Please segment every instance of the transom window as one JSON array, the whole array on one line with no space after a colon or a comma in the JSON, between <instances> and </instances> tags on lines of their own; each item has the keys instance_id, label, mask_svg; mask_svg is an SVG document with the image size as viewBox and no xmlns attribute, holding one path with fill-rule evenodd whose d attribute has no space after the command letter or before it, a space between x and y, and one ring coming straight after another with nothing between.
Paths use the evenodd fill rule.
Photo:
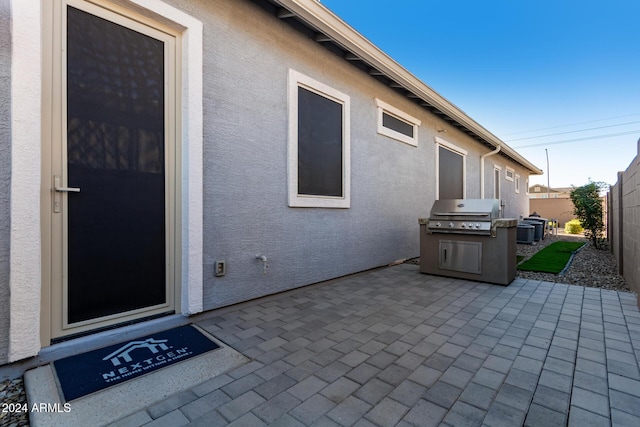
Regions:
<instances>
[{"instance_id":1,"label":"transom window","mask_svg":"<svg viewBox=\"0 0 640 427\"><path fill-rule=\"evenodd\" d=\"M377 132L383 135L414 146L418 146L418 128L420 124L420 120L376 98L375 100L377 108Z\"/></svg>"},{"instance_id":2,"label":"transom window","mask_svg":"<svg viewBox=\"0 0 640 427\"><path fill-rule=\"evenodd\" d=\"M350 144L349 121L350 97L322 83L293 70L289 71L289 207L315 207L346 208L350 207Z\"/></svg>"},{"instance_id":3,"label":"transom window","mask_svg":"<svg viewBox=\"0 0 640 427\"><path fill-rule=\"evenodd\" d=\"M506 166L505 175L506 180L510 181L514 181L514 176L515 172L514 169L511 168Z\"/></svg>"}]
</instances>

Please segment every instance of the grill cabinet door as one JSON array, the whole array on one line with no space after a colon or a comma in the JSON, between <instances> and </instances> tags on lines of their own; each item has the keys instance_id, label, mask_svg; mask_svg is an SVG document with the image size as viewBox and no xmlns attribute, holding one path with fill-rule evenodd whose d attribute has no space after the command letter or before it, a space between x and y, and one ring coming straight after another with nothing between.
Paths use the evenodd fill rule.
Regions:
<instances>
[{"instance_id":1,"label":"grill cabinet door","mask_svg":"<svg viewBox=\"0 0 640 427\"><path fill-rule=\"evenodd\" d=\"M439 243L439 268L441 269L476 274L482 274L482 242L459 241L447 240L441 240Z\"/></svg>"}]
</instances>

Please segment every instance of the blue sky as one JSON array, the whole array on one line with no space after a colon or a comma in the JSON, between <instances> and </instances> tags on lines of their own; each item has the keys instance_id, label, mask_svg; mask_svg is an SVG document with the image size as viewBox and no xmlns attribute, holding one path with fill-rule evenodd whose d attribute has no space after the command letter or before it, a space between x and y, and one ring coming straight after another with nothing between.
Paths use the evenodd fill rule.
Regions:
<instances>
[{"instance_id":1,"label":"blue sky","mask_svg":"<svg viewBox=\"0 0 640 427\"><path fill-rule=\"evenodd\" d=\"M551 187L580 186L591 180L615 184L618 172L626 169L637 153L637 142L640 137L640 31L638 27L640 0L539 0L535 1L515 0L398 0L394 2L378 0L321 0L321 2L416 76L544 171L545 176L531 177L531 184L547 184L546 148L549 156L549 179Z\"/></svg>"}]
</instances>

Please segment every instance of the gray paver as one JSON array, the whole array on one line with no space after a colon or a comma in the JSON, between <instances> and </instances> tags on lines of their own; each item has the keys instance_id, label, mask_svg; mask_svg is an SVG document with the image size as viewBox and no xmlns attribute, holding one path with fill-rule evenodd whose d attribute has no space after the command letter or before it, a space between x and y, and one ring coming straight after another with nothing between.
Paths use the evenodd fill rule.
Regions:
<instances>
[{"instance_id":1,"label":"gray paver","mask_svg":"<svg viewBox=\"0 0 640 427\"><path fill-rule=\"evenodd\" d=\"M311 375L313 376L308 377L302 381L293 386L289 389L289 393L303 401L307 399L321 390L328 385L328 384L315 376Z\"/></svg>"},{"instance_id":2,"label":"gray paver","mask_svg":"<svg viewBox=\"0 0 640 427\"><path fill-rule=\"evenodd\" d=\"M166 399L148 407L147 410L150 416L154 419L156 419L168 413L197 399L197 397L190 389L183 392L175 394Z\"/></svg>"},{"instance_id":3,"label":"gray paver","mask_svg":"<svg viewBox=\"0 0 640 427\"><path fill-rule=\"evenodd\" d=\"M386 383L376 378L369 381L353 394L358 398L372 405L377 404L385 396L391 392L394 388L393 386Z\"/></svg>"},{"instance_id":4,"label":"gray paver","mask_svg":"<svg viewBox=\"0 0 640 427\"><path fill-rule=\"evenodd\" d=\"M572 406L570 410L568 426L571 427L582 427L587 426L592 427L610 427L610 422L608 418L598 415L592 412L587 411L577 407Z\"/></svg>"},{"instance_id":5,"label":"gray paver","mask_svg":"<svg viewBox=\"0 0 640 427\"><path fill-rule=\"evenodd\" d=\"M181 411L186 415L189 420L195 420L201 417L205 414L231 401L231 398L220 390L216 390L182 407Z\"/></svg>"},{"instance_id":6,"label":"gray paver","mask_svg":"<svg viewBox=\"0 0 640 427\"><path fill-rule=\"evenodd\" d=\"M608 377L609 383L609 387L622 392L636 397L640 397L640 381L614 374L609 374Z\"/></svg>"},{"instance_id":7,"label":"gray paver","mask_svg":"<svg viewBox=\"0 0 640 427\"><path fill-rule=\"evenodd\" d=\"M252 413L248 413L229 424L228 423L228 427L257 427L266 426L267 424L262 421L253 414Z\"/></svg>"},{"instance_id":8,"label":"gray paver","mask_svg":"<svg viewBox=\"0 0 640 427\"><path fill-rule=\"evenodd\" d=\"M445 409L425 400L419 400L410 410L405 416L403 420L413 425L417 425L425 427L436 426L438 425L447 412Z\"/></svg>"},{"instance_id":9,"label":"gray paver","mask_svg":"<svg viewBox=\"0 0 640 427\"><path fill-rule=\"evenodd\" d=\"M534 403L530 407L525 420L525 427L551 427L564 426L566 423L567 416L563 413L555 411L546 407L538 405Z\"/></svg>"},{"instance_id":10,"label":"gray paver","mask_svg":"<svg viewBox=\"0 0 640 427\"><path fill-rule=\"evenodd\" d=\"M475 383L471 383L466 387L461 395L459 400L470 404L481 409L488 410L497 393L496 390Z\"/></svg>"},{"instance_id":11,"label":"gray paver","mask_svg":"<svg viewBox=\"0 0 640 427\"><path fill-rule=\"evenodd\" d=\"M449 425L457 427L469 427L480 426L485 418L486 412L480 409L474 407L463 402L457 402L446 415L443 421Z\"/></svg>"},{"instance_id":12,"label":"gray paver","mask_svg":"<svg viewBox=\"0 0 640 427\"><path fill-rule=\"evenodd\" d=\"M437 381L424 395L424 398L444 408L450 408L457 400L462 390L459 388L441 381Z\"/></svg>"},{"instance_id":13,"label":"gray paver","mask_svg":"<svg viewBox=\"0 0 640 427\"><path fill-rule=\"evenodd\" d=\"M494 402L489 409L486 416L483 421L485 425L493 427L510 427L524 424L526 412L500 402L494 401Z\"/></svg>"},{"instance_id":14,"label":"gray paver","mask_svg":"<svg viewBox=\"0 0 640 427\"><path fill-rule=\"evenodd\" d=\"M526 390L509 384L504 384L499 391L496 397L495 401L503 403L525 412L529 406L532 399L533 394L530 390Z\"/></svg>"},{"instance_id":15,"label":"gray paver","mask_svg":"<svg viewBox=\"0 0 640 427\"><path fill-rule=\"evenodd\" d=\"M568 410L570 402L570 394L559 391L539 384L533 398L533 403L537 404L557 412L566 413Z\"/></svg>"},{"instance_id":16,"label":"gray paver","mask_svg":"<svg viewBox=\"0 0 640 427\"><path fill-rule=\"evenodd\" d=\"M299 405L302 402L287 392L283 392L255 408L251 411L256 414L260 419L269 424L274 422L279 419L289 411Z\"/></svg>"},{"instance_id":17,"label":"gray paver","mask_svg":"<svg viewBox=\"0 0 640 427\"><path fill-rule=\"evenodd\" d=\"M189 420L178 410L174 410L162 416L147 424L145 426L154 427L177 427L184 426L189 424Z\"/></svg>"},{"instance_id":18,"label":"gray paver","mask_svg":"<svg viewBox=\"0 0 640 427\"><path fill-rule=\"evenodd\" d=\"M246 393L220 407L218 410L227 420L232 421L238 418L265 401L266 400L253 391L250 391Z\"/></svg>"},{"instance_id":19,"label":"gray paver","mask_svg":"<svg viewBox=\"0 0 640 427\"><path fill-rule=\"evenodd\" d=\"M336 405L324 396L317 394L305 401L289 412L289 414L296 418L304 424L309 425L313 422L332 409Z\"/></svg>"},{"instance_id":20,"label":"gray paver","mask_svg":"<svg viewBox=\"0 0 640 427\"><path fill-rule=\"evenodd\" d=\"M640 425L640 418L624 412L612 408L611 413L611 419L613 427L636 427Z\"/></svg>"},{"instance_id":21,"label":"gray paver","mask_svg":"<svg viewBox=\"0 0 640 427\"><path fill-rule=\"evenodd\" d=\"M109 424L109 427L138 427L153 421L153 420L145 410L142 410L125 417L113 423Z\"/></svg>"},{"instance_id":22,"label":"gray paver","mask_svg":"<svg viewBox=\"0 0 640 427\"><path fill-rule=\"evenodd\" d=\"M383 426L395 426L404 415L408 412L409 408L406 406L390 398L385 398L366 414L366 418L378 425Z\"/></svg>"},{"instance_id":23,"label":"gray paver","mask_svg":"<svg viewBox=\"0 0 640 427\"><path fill-rule=\"evenodd\" d=\"M347 426L353 425L355 423L365 415L372 407L371 405L355 397L350 396L327 413L327 416L342 425Z\"/></svg>"},{"instance_id":24,"label":"gray paver","mask_svg":"<svg viewBox=\"0 0 640 427\"><path fill-rule=\"evenodd\" d=\"M606 417L610 417L609 406L609 401L608 396L603 395L579 388L575 387L574 386L571 397L571 407L575 406L598 414Z\"/></svg>"},{"instance_id":25,"label":"gray paver","mask_svg":"<svg viewBox=\"0 0 640 427\"><path fill-rule=\"evenodd\" d=\"M294 386L298 383L296 381L284 374L281 374L253 388L256 392L266 399L270 399L282 392Z\"/></svg>"},{"instance_id":26,"label":"gray paver","mask_svg":"<svg viewBox=\"0 0 640 427\"><path fill-rule=\"evenodd\" d=\"M518 278L507 287L419 274L417 267L403 264L308 287L227 308L215 317L207 316L202 325L254 361L155 404L114 424L138 426L150 421L156 425L216 425L345 426L420 425L465 426L480 425L573 426L592 425L640 426L640 318L635 299L619 293Z\"/></svg>"},{"instance_id":27,"label":"gray paver","mask_svg":"<svg viewBox=\"0 0 640 427\"><path fill-rule=\"evenodd\" d=\"M360 386L357 382L352 381L345 377L342 377L333 383L324 388L321 392L321 394L336 403L339 403L345 399L357 390Z\"/></svg>"}]
</instances>

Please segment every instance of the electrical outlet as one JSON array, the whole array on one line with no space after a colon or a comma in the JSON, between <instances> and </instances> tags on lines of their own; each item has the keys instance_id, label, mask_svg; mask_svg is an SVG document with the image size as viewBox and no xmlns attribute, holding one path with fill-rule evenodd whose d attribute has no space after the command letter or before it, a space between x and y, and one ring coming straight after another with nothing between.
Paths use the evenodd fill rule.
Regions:
<instances>
[{"instance_id":1,"label":"electrical outlet","mask_svg":"<svg viewBox=\"0 0 640 427\"><path fill-rule=\"evenodd\" d=\"M214 276L216 277L220 277L225 275L226 273L226 264L224 260L216 260L214 264Z\"/></svg>"}]
</instances>

